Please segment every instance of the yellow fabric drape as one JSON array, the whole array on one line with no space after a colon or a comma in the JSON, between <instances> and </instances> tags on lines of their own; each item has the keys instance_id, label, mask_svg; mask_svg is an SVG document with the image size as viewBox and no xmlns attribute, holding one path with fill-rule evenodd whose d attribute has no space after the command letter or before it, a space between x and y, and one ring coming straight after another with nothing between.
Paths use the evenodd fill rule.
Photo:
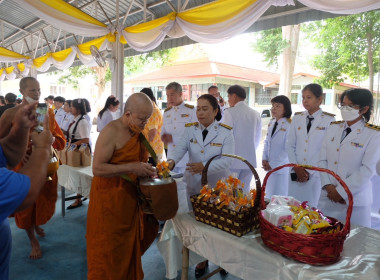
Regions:
<instances>
[{"instance_id":1,"label":"yellow fabric drape","mask_svg":"<svg viewBox=\"0 0 380 280\"><path fill-rule=\"evenodd\" d=\"M5 68L6 73L9 74L13 72L14 70L14 66L10 66L10 67Z\"/></svg>"},{"instance_id":2,"label":"yellow fabric drape","mask_svg":"<svg viewBox=\"0 0 380 280\"><path fill-rule=\"evenodd\" d=\"M166 16L147 22L136 25L137 26L126 27L124 30L129 33L142 33L148 31L157 27L169 21L170 20L175 20L176 14L174 11Z\"/></svg>"},{"instance_id":3,"label":"yellow fabric drape","mask_svg":"<svg viewBox=\"0 0 380 280\"><path fill-rule=\"evenodd\" d=\"M94 45L99 49L100 47L106 39L111 42L115 42L116 40L115 35L110 33L105 36L95 39L77 46L81 53L86 54L84 55L89 55L91 54L90 50L90 46L93 45Z\"/></svg>"},{"instance_id":4,"label":"yellow fabric drape","mask_svg":"<svg viewBox=\"0 0 380 280\"><path fill-rule=\"evenodd\" d=\"M58 52L52 53L52 57L57 61L62 61L66 60L66 59L72 52L72 48L68 48L70 49L66 49Z\"/></svg>"},{"instance_id":5,"label":"yellow fabric drape","mask_svg":"<svg viewBox=\"0 0 380 280\"><path fill-rule=\"evenodd\" d=\"M23 72L25 71L25 64L23 63L19 63L17 66L20 71Z\"/></svg>"},{"instance_id":6,"label":"yellow fabric drape","mask_svg":"<svg viewBox=\"0 0 380 280\"><path fill-rule=\"evenodd\" d=\"M33 61L34 66L37 68L41 67L47 60L47 59L51 57L51 53L48 53L44 56L42 56L35 59Z\"/></svg>"},{"instance_id":7,"label":"yellow fabric drape","mask_svg":"<svg viewBox=\"0 0 380 280\"><path fill-rule=\"evenodd\" d=\"M25 56L20 54L7 49L2 47L0 47L0 56L3 56L13 58L28 59L29 57L30 56Z\"/></svg>"},{"instance_id":8,"label":"yellow fabric drape","mask_svg":"<svg viewBox=\"0 0 380 280\"><path fill-rule=\"evenodd\" d=\"M184 20L189 23L200 25L211 25L223 22L228 20L236 16L246 9L258 0L219 0L184 12L178 13L178 17Z\"/></svg>"},{"instance_id":9,"label":"yellow fabric drape","mask_svg":"<svg viewBox=\"0 0 380 280\"><path fill-rule=\"evenodd\" d=\"M38 0L41 2L57 10L70 16L89 23L104 27L106 27L106 25L78 9L65 2L62 0Z\"/></svg>"}]
</instances>

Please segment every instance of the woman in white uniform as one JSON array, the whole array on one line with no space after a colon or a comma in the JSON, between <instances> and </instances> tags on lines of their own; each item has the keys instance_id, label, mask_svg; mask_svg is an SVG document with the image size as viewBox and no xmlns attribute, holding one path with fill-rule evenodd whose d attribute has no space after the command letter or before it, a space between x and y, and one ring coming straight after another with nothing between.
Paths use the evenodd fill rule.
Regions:
<instances>
[{"instance_id":1,"label":"woman in white uniform","mask_svg":"<svg viewBox=\"0 0 380 280\"><path fill-rule=\"evenodd\" d=\"M97 119L97 131L100 132L109 122L114 121L116 117L114 113L118 110L120 103L118 99L114 96L112 95L107 98L104 108L99 112Z\"/></svg>"},{"instance_id":2,"label":"woman in white uniform","mask_svg":"<svg viewBox=\"0 0 380 280\"><path fill-rule=\"evenodd\" d=\"M197 118L199 122L189 123L185 125L185 130L183 136L174 149L173 157L168 159L169 167L172 170L177 162L178 163L187 152L189 153L189 161L186 165L186 170L184 174L184 179L187 184L187 197L200 193L201 186L201 173L208 160L212 157L223 153L230 154L234 154L234 139L231 127L218 122L221 118L221 112L216 98L210 94L204 94L198 98L196 112ZM215 186L218 180L229 175L229 168L233 159L229 157L221 157L213 160L209 166L207 176L208 183L211 187ZM196 265L195 274L197 278L202 276L205 272L208 263L206 261Z\"/></svg>"},{"instance_id":3,"label":"woman in white uniform","mask_svg":"<svg viewBox=\"0 0 380 280\"><path fill-rule=\"evenodd\" d=\"M268 129L266 138L264 142L264 147L262 159L262 166L265 171L269 171L277 167L289 163L286 147L286 143L290 125L292 112L290 100L285 95L280 95L275 97L271 100L272 106L271 110L273 118L268 125ZM288 195L288 168L284 168L271 174L268 179L266 187L266 197L270 198L273 195Z\"/></svg>"},{"instance_id":4,"label":"woman in white uniform","mask_svg":"<svg viewBox=\"0 0 380 280\"><path fill-rule=\"evenodd\" d=\"M79 147L82 143L89 144L90 136L90 129L89 124L86 118L87 114L87 109L86 102L82 99L73 99L71 106L71 112L74 118L72 123L69 125L68 132L68 140L72 146L73 144ZM79 197L74 201L75 202L66 208L68 209L73 209L78 207L82 205L81 195L79 194L77 195L81 197Z\"/></svg>"},{"instance_id":5,"label":"woman in white uniform","mask_svg":"<svg viewBox=\"0 0 380 280\"><path fill-rule=\"evenodd\" d=\"M289 131L287 145L289 163L317 166L319 159L319 155L325 133L331 122L335 121L334 115L329 113L323 112L320 108L322 101L323 95L322 87L317 84L309 84L302 89L302 102L306 111L295 113ZM316 207L318 202L321 190L320 176L318 171L307 171L302 167L298 167L291 170L288 191L288 195L294 197L301 202L308 201L309 206Z\"/></svg>"},{"instance_id":6,"label":"woman in white uniform","mask_svg":"<svg viewBox=\"0 0 380 280\"><path fill-rule=\"evenodd\" d=\"M353 196L353 209L351 219L352 224L371 227L371 219L372 187L371 178L376 172L376 165L380 157L380 127L368 124L373 106L373 95L368 89L351 89L346 91L341 95L339 107L342 115L343 121L333 123L328 129L326 133L320 155L319 166L331 170L340 176L347 185ZM331 176L321 172L322 191L318 206L324 214L345 221L348 202L347 195L342 186Z\"/></svg>"}]
</instances>

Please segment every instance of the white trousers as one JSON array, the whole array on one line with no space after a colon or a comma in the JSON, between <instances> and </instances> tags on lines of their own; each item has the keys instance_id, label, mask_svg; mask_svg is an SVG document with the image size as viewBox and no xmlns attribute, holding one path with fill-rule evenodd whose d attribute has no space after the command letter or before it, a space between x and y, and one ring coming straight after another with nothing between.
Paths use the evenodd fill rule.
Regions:
<instances>
[{"instance_id":1,"label":"white trousers","mask_svg":"<svg viewBox=\"0 0 380 280\"><path fill-rule=\"evenodd\" d=\"M275 172L269 176L266 186L265 193L265 197L270 198L274 195L288 196L288 179L289 175L288 173L282 174L278 174Z\"/></svg>"},{"instance_id":2,"label":"white trousers","mask_svg":"<svg viewBox=\"0 0 380 280\"><path fill-rule=\"evenodd\" d=\"M322 189L320 199L318 205L318 209L320 209L324 215L332 217L337 219L345 223L347 213L348 201L346 201L347 204L343 204L332 202L327 196L327 192ZM366 206L353 206L353 209L350 221L351 225L357 225L365 227L371 227L371 204Z\"/></svg>"},{"instance_id":3,"label":"white trousers","mask_svg":"<svg viewBox=\"0 0 380 280\"><path fill-rule=\"evenodd\" d=\"M317 207L317 206L321 191L321 184L319 174L312 174L307 182L302 183L290 180L290 176L288 173L288 180L289 184L288 189L288 195L293 197L300 201L301 202L308 201L308 205L312 207Z\"/></svg>"}]
</instances>

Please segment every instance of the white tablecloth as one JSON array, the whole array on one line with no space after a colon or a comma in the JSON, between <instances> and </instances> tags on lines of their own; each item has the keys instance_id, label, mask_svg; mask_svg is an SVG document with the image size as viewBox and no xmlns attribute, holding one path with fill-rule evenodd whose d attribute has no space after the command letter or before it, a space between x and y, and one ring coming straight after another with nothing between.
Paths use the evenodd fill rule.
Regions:
<instances>
[{"instance_id":1,"label":"white tablecloth","mask_svg":"<svg viewBox=\"0 0 380 280\"><path fill-rule=\"evenodd\" d=\"M66 165L60 165L58 171L58 184L66 189L70 190L76 193L80 194L85 197L89 197L93 175L92 170L92 166L84 167L73 167Z\"/></svg>"},{"instance_id":2,"label":"white tablecloth","mask_svg":"<svg viewBox=\"0 0 380 280\"><path fill-rule=\"evenodd\" d=\"M380 231L362 227L353 227L348 238L346 239L340 261L335 264L326 266L313 266L301 263L285 257L278 253L268 248L263 244L259 232L251 233L240 238L212 227L196 221L192 213L182 213L166 223L160 240L157 245L160 249L165 260L167 268L167 278L172 279L177 277L177 270L181 269L181 252L182 244L191 250L225 269L232 274L243 279L275 279L288 280L331 279L380 279ZM194 256L191 265L203 260L198 257L194 263Z\"/></svg>"}]
</instances>

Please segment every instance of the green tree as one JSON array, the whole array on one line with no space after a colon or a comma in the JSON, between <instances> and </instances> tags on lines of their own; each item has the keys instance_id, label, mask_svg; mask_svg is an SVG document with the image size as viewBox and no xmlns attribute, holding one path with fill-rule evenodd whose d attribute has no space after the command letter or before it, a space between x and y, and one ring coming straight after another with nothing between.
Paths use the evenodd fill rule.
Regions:
<instances>
[{"instance_id":1,"label":"green tree","mask_svg":"<svg viewBox=\"0 0 380 280\"><path fill-rule=\"evenodd\" d=\"M342 81L349 77L357 83L369 78L370 90L373 91L373 78L375 73L379 66L380 38L380 11L372 11L359 14L334 18L312 23L307 25L304 30L310 40L316 44L316 47L320 49L320 53L315 56L313 60L313 66L321 71L322 75L317 81L327 88Z\"/></svg>"}]
</instances>

